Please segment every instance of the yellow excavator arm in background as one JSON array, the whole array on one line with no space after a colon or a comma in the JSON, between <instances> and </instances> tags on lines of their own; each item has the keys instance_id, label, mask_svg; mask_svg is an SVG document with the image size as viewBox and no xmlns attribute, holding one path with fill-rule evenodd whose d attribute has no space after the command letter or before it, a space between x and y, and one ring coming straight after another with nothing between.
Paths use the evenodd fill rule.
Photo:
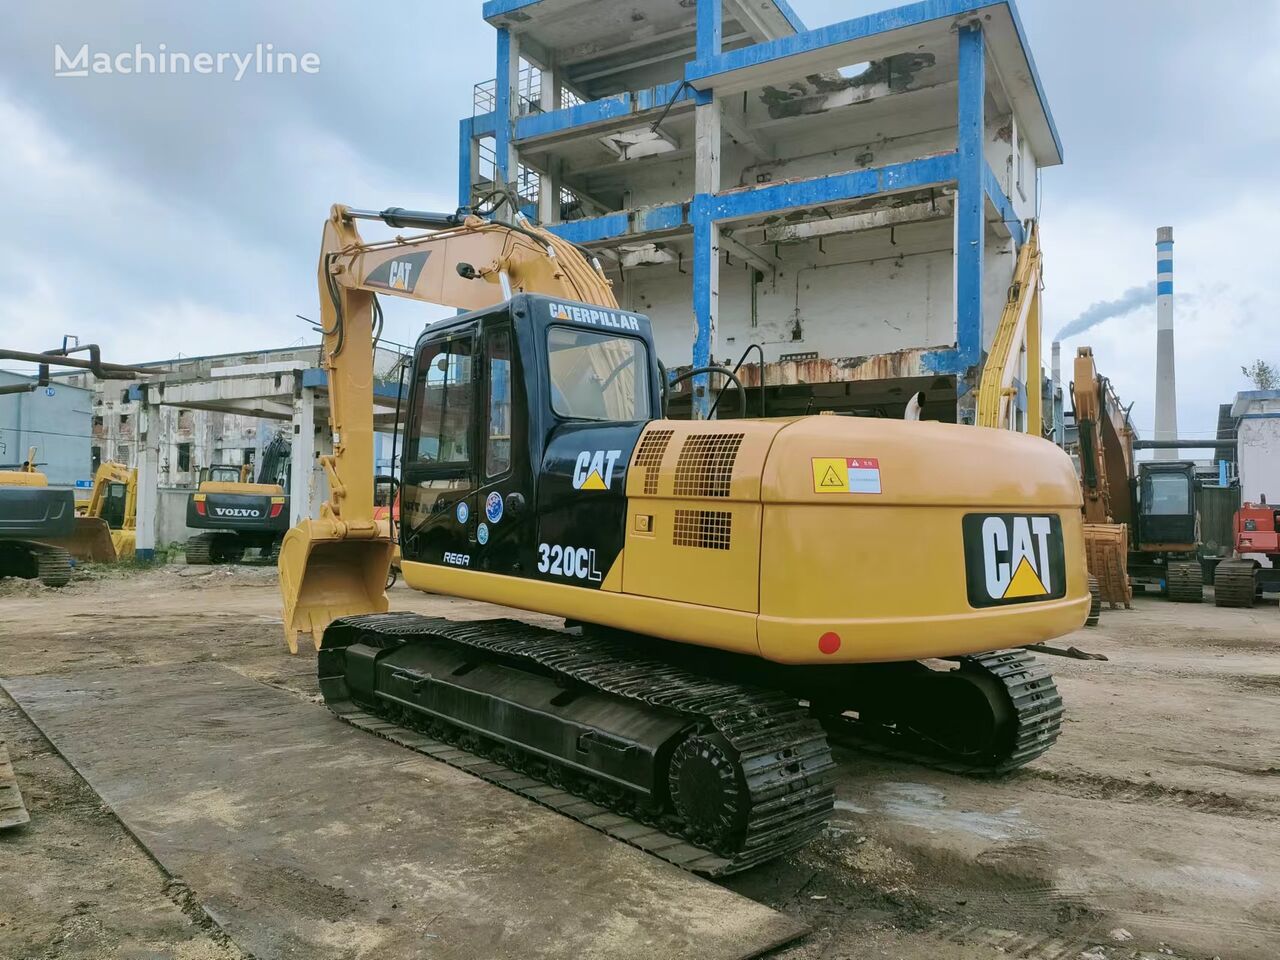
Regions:
<instances>
[{"instance_id":1,"label":"yellow excavator arm in background","mask_svg":"<svg viewBox=\"0 0 1280 960\"><path fill-rule=\"evenodd\" d=\"M338 617L387 610L385 586L392 555L389 520L374 518L374 450L373 405L375 325L381 322L376 295L386 294L470 311L496 305L523 291L612 308L618 305L599 263L588 259L579 248L517 215L514 226L464 214L429 214L394 208L374 213L335 205L325 225L318 269L322 332L321 365L327 372L334 454L320 458L331 488L318 519L305 519L284 537L279 562L286 640L295 653L298 633L310 632L317 647L326 624ZM394 228L427 229L431 233L366 244L355 225L359 219L379 220Z\"/></svg>"},{"instance_id":2,"label":"yellow excavator arm in background","mask_svg":"<svg viewBox=\"0 0 1280 960\"><path fill-rule=\"evenodd\" d=\"M1129 606L1132 596L1128 567L1132 515L1129 480L1134 471L1133 432L1127 414L1107 379L1098 375L1091 347L1078 348L1070 390L1078 436L1078 470L1082 489L1085 545L1090 575L1097 580L1101 598L1104 602Z\"/></svg>"},{"instance_id":3,"label":"yellow excavator arm in background","mask_svg":"<svg viewBox=\"0 0 1280 960\"><path fill-rule=\"evenodd\" d=\"M1020 372L1020 357L1025 343L1027 359L1026 385L1027 401L1026 432L1040 437L1042 429L1042 404L1040 386L1041 322L1040 299L1041 275L1041 254L1038 237L1038 224L1032 223L1029 233L1020 251L1008 296L979 385L977 400L977 423L981 426L997 428L1013 428L1012 401L1016 394L1013 382Z\"/></svg>"}]
</instances>

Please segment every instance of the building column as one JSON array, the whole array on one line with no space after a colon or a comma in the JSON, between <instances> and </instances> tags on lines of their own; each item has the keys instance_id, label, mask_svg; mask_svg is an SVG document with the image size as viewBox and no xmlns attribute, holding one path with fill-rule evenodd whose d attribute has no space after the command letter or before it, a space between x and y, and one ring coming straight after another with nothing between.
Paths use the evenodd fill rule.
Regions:
<instances>
[{"instance_id":1,"label":"building column","mask_svg":"<svg viewBox=\"0 0 1280 960\"><path fill-rule=\"evenodd\" d=\"M548 170L539 175L539 184L537 218L541 224L549 224L559 221L559 205L558 198L560 187L560 162L558 158L548 157ZM553 62L547 62L540 70L539 107L545 114L560 109L561 95L558 79L558 71Z\"/></svg>"},{"instance_id":2,"label":"building column","mask_svg":"<svg viewBox=\"0 0 1280 960\"><path fill-rule=\"evenodd\" d=\"M316 451L315 388L302 387L295 396L293 406L290 475L290 525L295 526L302 520L318 517L318 504L313 499L312 473L318 464Z\"/></svg>"},{"instance_id":3,"label":"building column","mask_svg":"<svg viewBox=\"0 0 1280 960\"><path fill-rule=\"evenodd\" d=\"M692 361L693 367L703 367L712 363L717 331L720 255L720 227L711 214L712 198L720 189L720 159L721 117L720 106L713 95L700 95L696 113L696 147L695 194L691 211L694 231L693 307L695 327ZM693 392L692 415L695 419L707 418L710 408L709 378L704 374L691 379L690 388ZM699 13L707 4L704 0Z\"/></svg>"},{"instance_id":4,"label":"building column","mask_svg":"<svg viewBox=\"0 0 1280 960\"><path fill-rule=\"evenodd\" d=\"M520 67L519 40L508 28L498 28L497 33L497 67L495 85L495 152L496 178L498 183L514 194L518 175L518 156L514 141L514 121L518 114L518 91ZM514 218L514 210L503 213L503 219Z\"/></svg>"},{"instance_id":5,"label":"building column","mask_svg":"<svg viewBox=\"0 0 1280 960\"><path fill-rule=\"evenodd\" d=\"M985 229L984 190L983 186L985 109L985 45L981 26L974 23L962 26L958 32L958 185L955 213L955 300L956 340L961 380L958 384L959 422L974 423L974 407L983 351L983 280Z\"/></svg>"},{"instance_id":6,"label":"building column","mask_svg":"<svg viewBox=\"0 0 1280 960\"><path fill-rule=\"evenodd\" d=\"M697 60L704 60L722 53L723 22L723 0L697 0L696 47Z\"/></svg>"},{"instance_id":7,"label":"building column","mask_svg":"<svg viewBox=\"0 0 1280 960\"><path fill-rule=\"evenodd\" d=\"M158 527L160 442L161 426L158 407L148 403L145 392L138 406L136 438L136 460L138 472L136 506L136 555L139 560L148 561L154 559Z\"/></svg>"},{"instance_id":8,"label":"building column","mask_svg":"<svg viewBox=\"0 0 1280 960\"><path fill-rule=\"evenodd\" d=\"M465 118L459 122L459 156L458 195L457 206L462 207L469 207L471 202L471 193L477 162L478 145L474 137L472 118Z\"/></svg>"}]
</instances>

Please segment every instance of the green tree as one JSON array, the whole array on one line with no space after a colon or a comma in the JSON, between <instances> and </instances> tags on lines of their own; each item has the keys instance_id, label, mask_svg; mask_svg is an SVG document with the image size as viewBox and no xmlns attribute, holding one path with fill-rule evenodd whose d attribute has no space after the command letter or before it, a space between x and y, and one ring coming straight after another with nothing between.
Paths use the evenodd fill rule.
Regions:
<instances>
[{"instance_id":1,"label":"green tree","mask_svg":"<svg viewBox=\"0 0 1280 960\"><path fill-rule=\"evenodd\" d=\"M1280 371L1274 366L1261 359L1257 359L1247 366L1242 366L1242 373L1251 380L1258 390L1270 390L1280 387Z\"/></svg>"}]
</instances>

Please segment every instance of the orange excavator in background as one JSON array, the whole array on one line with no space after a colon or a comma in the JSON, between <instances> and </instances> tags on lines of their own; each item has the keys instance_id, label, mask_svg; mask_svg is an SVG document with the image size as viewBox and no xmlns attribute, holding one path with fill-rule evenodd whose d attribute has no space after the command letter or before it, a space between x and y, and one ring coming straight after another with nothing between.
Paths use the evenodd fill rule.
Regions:
<instances>
[{"instance_id":1,"label":"orange excavator in background","mask_svg":"<svg viewBox=\"0 0 1280 960\"><path fill-rule=\"evenodd\" d=\"M1079 439L1079 470L1085 522L1084 531L1090 576L1096 579L1101 600L1113 606L1131 606L1133 581L1158 583L1170 600L1177 602L1202 602L1204 577L1197 556L1198 527L1194 465L1180 461L1137 462L1134 455L1134 433L1127 414L1108 378L1098 374L1091 347L1078 348L1071 391Z\"/></svg>"},{"instance_id":2,"label":"orange excavator in background","mask_svg":"<svg viewBox=\"0 0 1280 960\"><path fill-rule=\"evenodd\" d=\"M874 742L953 770L999 775L1042 755L1058 736L1064 707L1048 670L1023 648L1077 630L1089 610L1079 485L1069 458L1048 441L1003 430L929 422L835 417L678 421L664 418L668 384L646 316L619 308L600 265L577 247L519 217L510 226L472 215L334 207L325 225L318 274L334 453L321 459L332 492L318 519L303 520L284 539L279 562L287 641L309 632L318 649L319 686L330 708L348 722L467 769L687 869L708 875L730 874L797 848L820 832L833 807L831 734ZM398 537L404 580L414 589L499 604L565 619L559 631L507 619L457 622L388 610L385 586L394 546L389 518L374 515L373 355L380 319L379 294L450 305L468 312L427 327L416 344L404 436ZM360 219L429 232L369 244L355 228Z\"/></svg>"}]
</instances>

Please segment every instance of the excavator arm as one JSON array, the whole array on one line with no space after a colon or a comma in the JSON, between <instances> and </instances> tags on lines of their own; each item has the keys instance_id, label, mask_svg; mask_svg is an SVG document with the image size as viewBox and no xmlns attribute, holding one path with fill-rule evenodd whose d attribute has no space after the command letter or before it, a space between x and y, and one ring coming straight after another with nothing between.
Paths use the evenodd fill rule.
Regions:
<instances>
[{"instance_id":1,"label":"excavator arm","mask_svg":"<svg viewBox=\"0 0 1280 960\"><path fill-rule=\"evenodd\" d=\"M321 365L327 371L334 454L320 458L331 490L318 519L305 519L284 537L279 562L286 640L296 653L298 633L310 633L317 647L325 626L337 617L386 611L385 586L393 550L388 519L374 517L374 438L373 419L374 345L382 315L376 296L384 294L472 311L496 305L521 292L538 293L604 307L617 308L610 284L598 262L589 259L579 248L518 216L512 226L465 213L439 214L394 208L371 212L335 205L325 225L318 269L322 330ZM425 229L430 233L366 244L355 225L359 219L380 221L394 228Z\"/></svg>"},{"instance_id":2,"label":"excavator arm","mask_svg":"<svg viewBox=\"0 0 1280 960\"><path fill-rule=\"evenodd\" d=\"M1080 347L1075 361L1071 395L1078 436L1079 473L1082 491L1086 550L1090 575L1097 580L1102 601L1112 604L1129 604L1132 594L1128 573L1129 525L1132 521L1129 479L1133 472L1133 434L1127 414L1107 379L1098 374L1091 347Z\"/></svg>"}]
</instances>

